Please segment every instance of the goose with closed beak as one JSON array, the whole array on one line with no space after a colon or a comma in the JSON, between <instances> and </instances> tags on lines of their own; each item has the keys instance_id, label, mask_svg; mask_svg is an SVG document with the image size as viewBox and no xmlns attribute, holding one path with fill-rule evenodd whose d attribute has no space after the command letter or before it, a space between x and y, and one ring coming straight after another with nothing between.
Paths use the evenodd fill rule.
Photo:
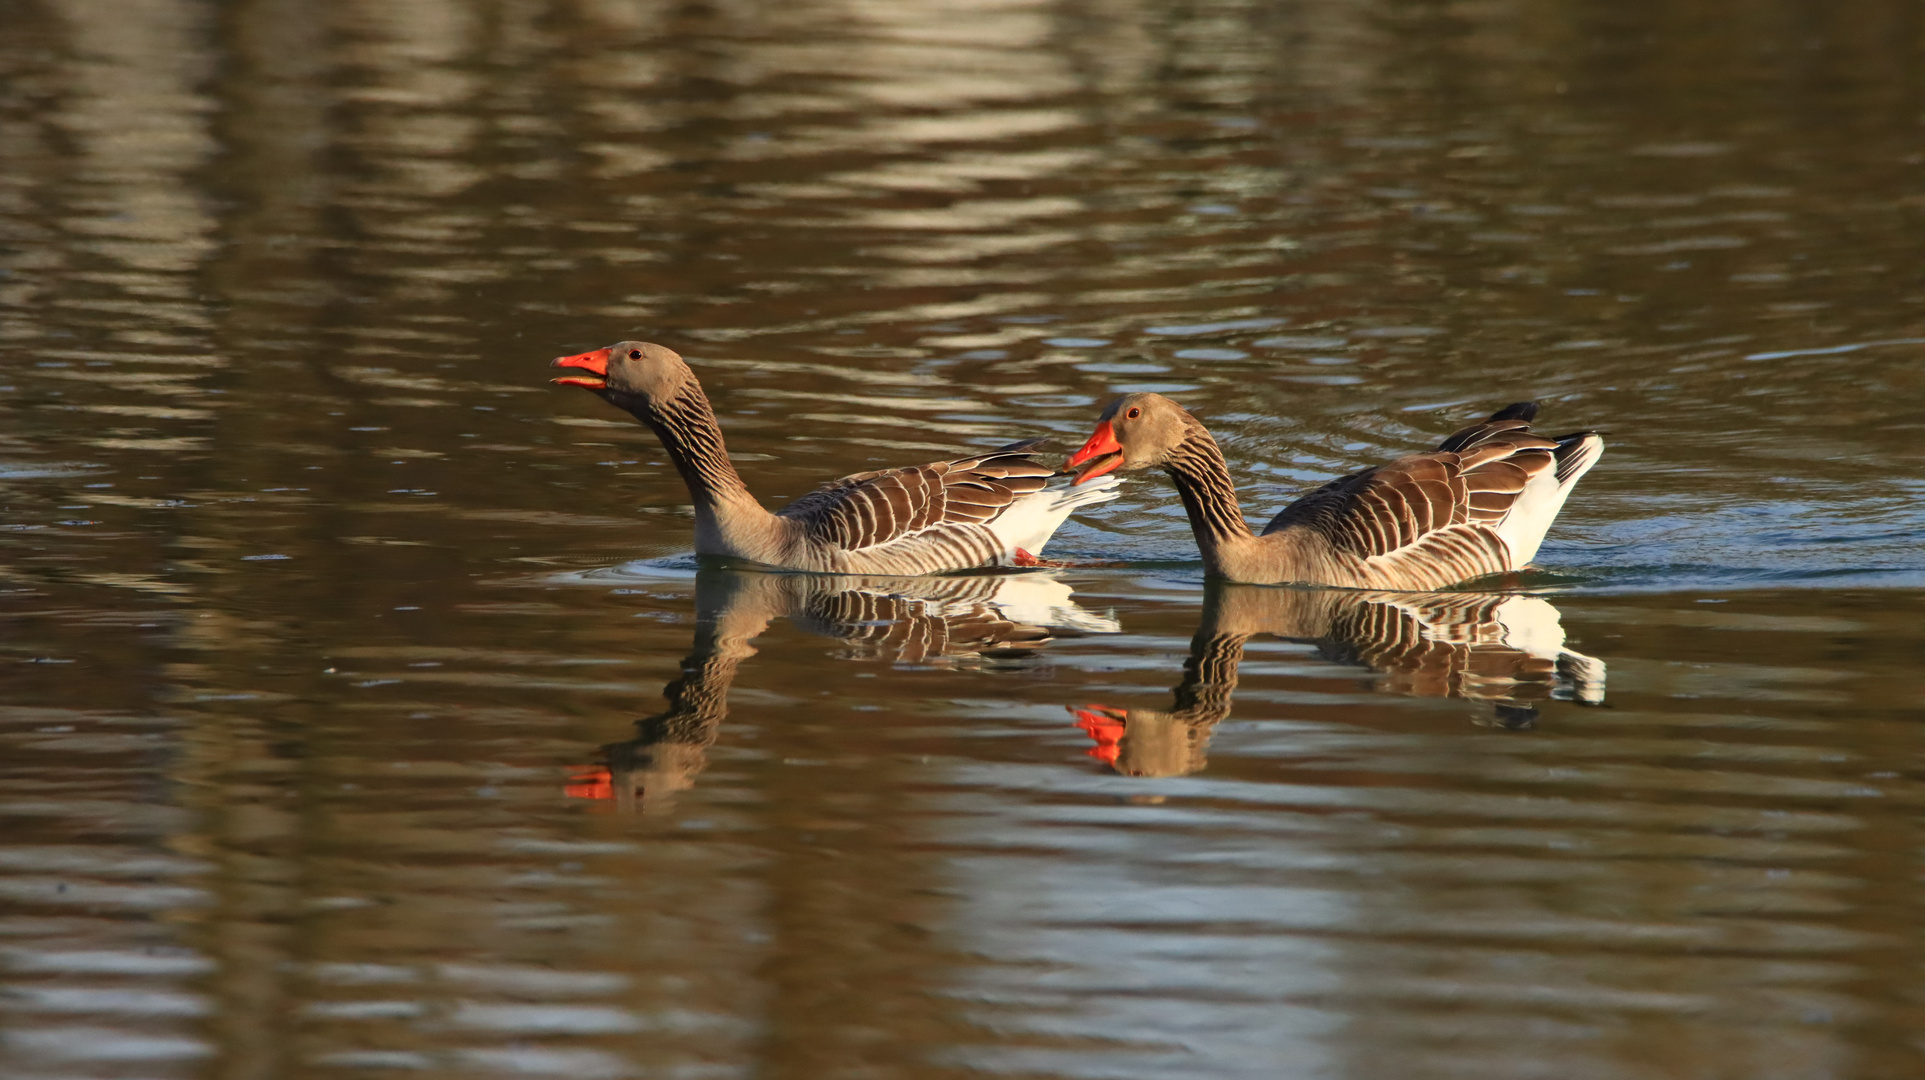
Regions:
<instances>
[{"instance_id":1,"label":"goose with closed beak","mask_svg":"<svg viewBox=\"0 0 1925 1080\"><path fill-rule=\"evenodd\" d=\"M1434 451L1418 453L1332 481L1289 504L1257 534L1245 521L1221 449L1204 426L1175 402L1156 393L1136 393L1118 398L1107 407L1088 442L1066 464L1081 485L1117 470L1161 468L1171 477L1182 500L1209 575L1246 583L1295 583L1389 590L1432 590L1527 567L1575 483L1595 464L1604 449L1601 437L1590 430L1548 438L1530 432L1536 403L1516 403L1450 436Z\"/></svg>"},{"instance_id":2,"label":"goose with closed beak","mask_svg":"<svg viewBox=\"0 0 1925 1080\"><path fill-rule=\"evenodd\" d=\"M1113 485L1093 488L1052 481L1057 471L1036 461L1036 440L1016 443L977 456L847 476L830 482L771 513L753 497L730 460L714 412L695 374L676 352L656 344L629 341L552 361L552 366L577 370L552 382L580 386L627 411L655 432L686 484L694 503L696 553L731 557L785 569L842 574L913 576L986 567L1036 565L1045 543L1074 509L1116 497Z\"/></svg>"}]
</instances>

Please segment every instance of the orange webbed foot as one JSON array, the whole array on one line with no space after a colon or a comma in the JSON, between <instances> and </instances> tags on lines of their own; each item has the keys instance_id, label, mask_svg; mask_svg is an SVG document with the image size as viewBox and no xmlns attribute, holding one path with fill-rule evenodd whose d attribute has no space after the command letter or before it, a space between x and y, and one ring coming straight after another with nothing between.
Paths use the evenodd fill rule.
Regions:
<instances>
[{"instance_id":1,"label":"orange webbed foot","mask_svg":"<svg viewBox=\"0 0 1925 1080\"><path fill-rule=\"evenodd\" d=\"M1081 568L1115 565L1115 563L1099 561L1089 562L1073 562L1049 559L1034 555L1019 547L1014 552L1011 565L1018 567Z\"/></svg>"},{"instance_id":2,"label":"orange webbed foot","mask_svg":"<svg viewBox=\"0 0 1925 1080\"><path fill-rule=\"evenodd\" d=\"M1064 567L1070 564L1054 560L1045 559L1032 554L1021 548L1016 548L1012 558L1012 566L1030 568L1037 567Z\"/></svg>"}]
</instances>

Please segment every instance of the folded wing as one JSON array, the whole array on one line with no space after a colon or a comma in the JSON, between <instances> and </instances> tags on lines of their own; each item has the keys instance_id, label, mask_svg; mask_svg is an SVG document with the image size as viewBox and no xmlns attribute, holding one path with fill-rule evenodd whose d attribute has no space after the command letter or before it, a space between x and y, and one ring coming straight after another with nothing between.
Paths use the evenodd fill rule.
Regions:
<instances>
[{"instance_id":1,"label":"folded wing","mask_svg":"<svg viewBox=\"0 0 1925 1080\"><path fill-rule=\"evenodd\" d=\"M1529 431L1536 405L1521 402L1450 436L1434 451L1412 455L1331 482L1288 505L1263 531L1265 535L1291 528L1313 529L1340 555L1361 561L1365 570L1406 588L1433 588L1522 567L1530 561L1570 487L1595 460L1603 445L1593 432L1548 439Z\"/></svg>"},{"instance_id":2,"label":"folded wing","mask_svg":"<svg viewBox=\"0 0 1925 1080\"><path fill-rule=\"evenodd\" d=\"M1013 444L980 456L902 468L856 474L836 480L789 503L778 515L800 521L811 541L851 552L886 545L927 532L993 522L1022 497L1042 490L1054 470L1037 462L1031 450L1040 439Z\"/></svg>"}]
</instances>

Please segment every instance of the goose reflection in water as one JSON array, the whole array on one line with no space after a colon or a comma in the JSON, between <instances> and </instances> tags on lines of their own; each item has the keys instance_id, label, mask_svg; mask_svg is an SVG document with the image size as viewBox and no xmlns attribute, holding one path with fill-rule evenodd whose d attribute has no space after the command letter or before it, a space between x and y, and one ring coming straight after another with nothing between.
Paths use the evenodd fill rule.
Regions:
<instances>
[{"instance_id":1,"label":"goose reflection in water","mask_svg":"<svg viewBox=\"0 0 1925 1080\"><path fill-rule=\"evenodd\" d=\"M1121 630L1113 619L1084 610L1072 600L1070 587L1044 573L996 574L927 578L827 576L711 567L698 573L695 592L696 628L693 646L681 665L681 675L664 688L668 709L637 721L635 738L601 748L602 764L579 769L566 790L573 797L610 800L624 809L640 809L645 798L657 802L692 786L727 714L727 695L740 663L757 652L751 643L777 618L786 617L806 631L845 642L844 658L902 663L1008 663L1029 658L1052 638Z\"/></svg>"},{"instance_id":2,"label":"goose reflection in water","mask_svg":"<svg viewBox=\"0 0 1925 1080\"><path fill-rule=\"evenodd\" d=\"M1096 745L1087 752L1124 775L1158 777L1190 774L1205 768L1207 746L1216 725L1229 716L1245 644L1258 634L1313 643L1326 659L1379 671L1382 692L1419 697L1459 698L1493 703L1498 725L1519 730L1535 726L1537 702L1558 698L1592 706L1604 703L1604 662L1567 648L1557 609L1539 597L1467 593L1420 594L1213 584L1206 595L1201 621L1170 710L1126 709L1096 703L1071 709Z\"/></svg>"}]
</instances>

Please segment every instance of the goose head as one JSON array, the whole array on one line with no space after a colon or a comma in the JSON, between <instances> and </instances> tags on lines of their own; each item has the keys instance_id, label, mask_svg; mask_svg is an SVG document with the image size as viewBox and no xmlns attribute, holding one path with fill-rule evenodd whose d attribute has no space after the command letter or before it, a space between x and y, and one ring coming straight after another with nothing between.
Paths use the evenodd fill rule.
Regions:
<instances>
[{"instance_id":1,"label":"goose head","mask_svg":"<svg viewBox=\"0 0 1925 1080\"><path fill-rule=\"evenodd\" d=\"M1078 485L1115 470L1130 471L1163 466L1181 444L1204 428L1193 416L1170 399L1154 393L1133 393L1117 398L1106 407L1093 434L1081 449L1066 462L1064 469L1078 473L1074 482Z\"/></svg>"},{"instance_id":2,"label":"goose head","mask_svg":"<svg viewBox=\"0 0 1925 1080\"><path fill-rule=\"evenodd\" d=\"M667 402L677 397L696 377L677 352L660 345L638 341L624 341L608 347L570 356L557 357L550 366L579 369L587 374L558 377L550 381L556 384L580 386L630 411Z\"/></svg>"}]
</instances>

